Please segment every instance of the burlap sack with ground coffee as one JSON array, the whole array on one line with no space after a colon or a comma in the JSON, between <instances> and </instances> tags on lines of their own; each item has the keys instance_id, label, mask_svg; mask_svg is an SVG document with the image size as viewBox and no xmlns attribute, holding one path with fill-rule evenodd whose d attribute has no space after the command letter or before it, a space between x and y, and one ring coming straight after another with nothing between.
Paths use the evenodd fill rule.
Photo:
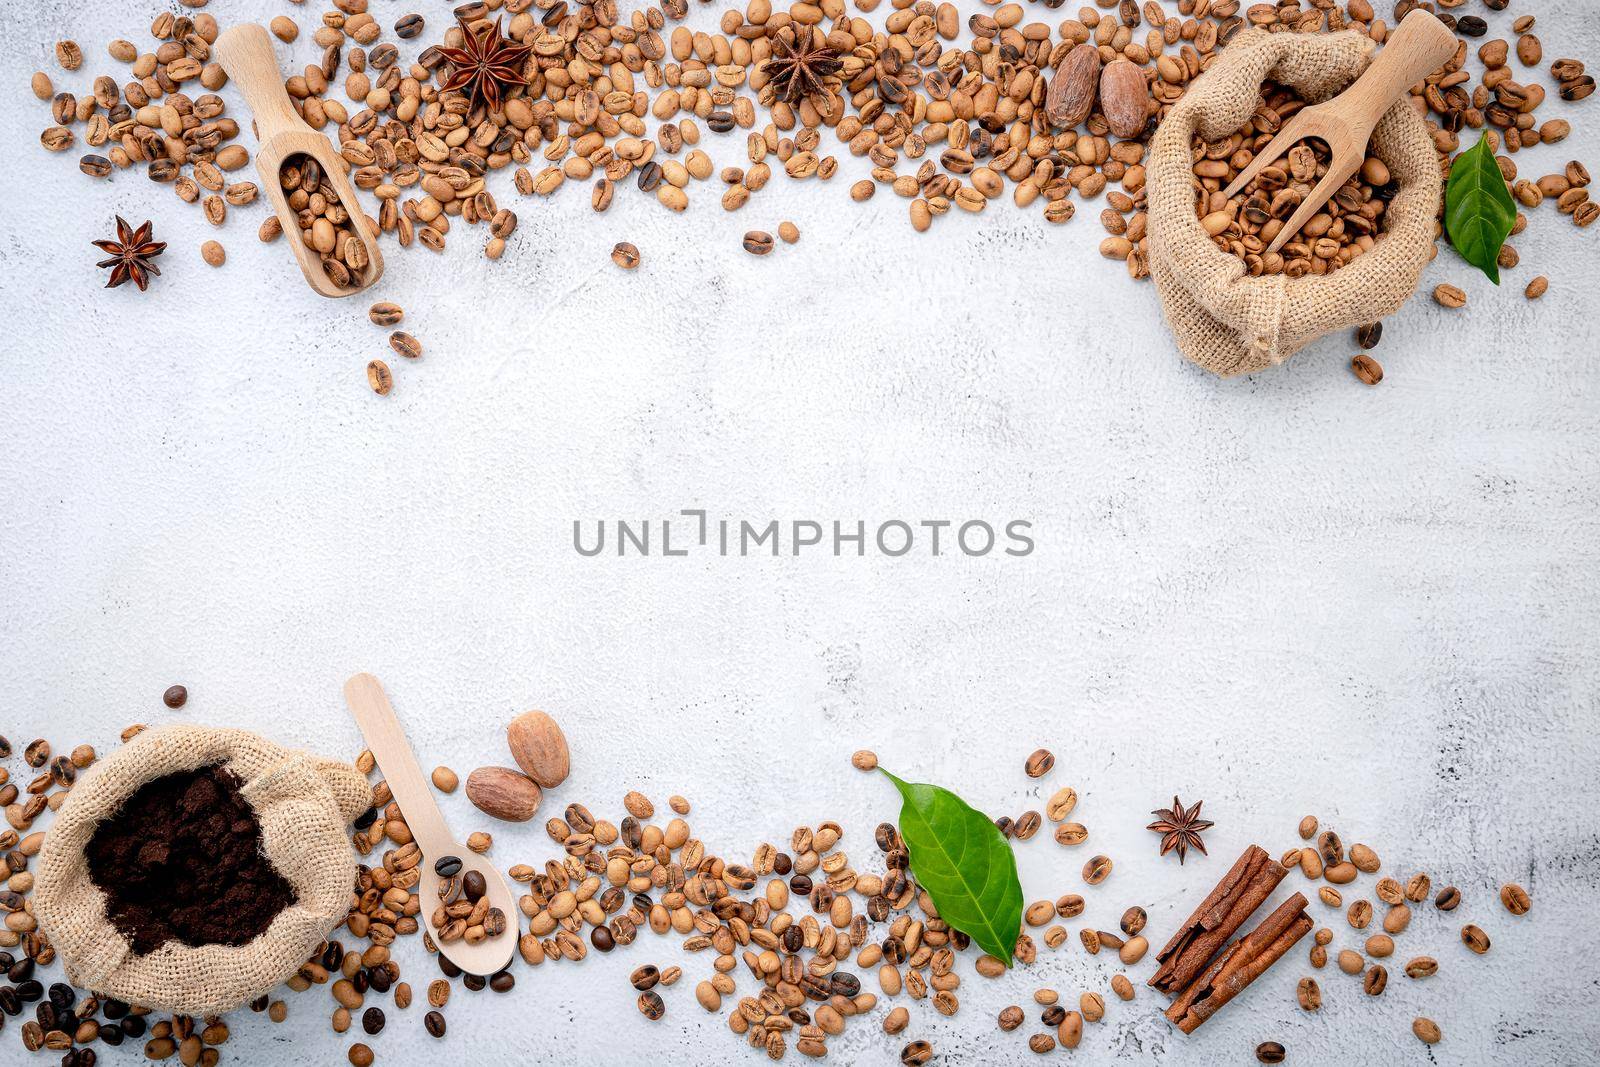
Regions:
<instances>
[{"instance_id":1,"label":"burlap sack with ground coffee","mask_svg":"<svg viewBox=\"0 0 1600 1067\"><path fill-rule=\"evenodd\" d=\"M1399 190L1386 210L1387 228L1372 249L1330 275L1250 277L1242 260L1218 248L1199 225L1192 165L1192 137L1218 141L1241 129L1257 108L1263 81L1284 83L1312 104L1335 96L1366 69L1375 45L1358 33L1310 34L1249 30L1236 37L1166 116L1153 139L1148 167L1149 267L1180 350L1189 360L1222 377L1251 373L1281 363L1322 334L1378 320L1398 310L1415 290L1432 252L1443 177L1428 128L1407 99L1397 102L1376 126L1369 151L1387 164Z\"/></svg>"},{"instance_id":2,"label":"burlap sack with ground coffee","mask_svg":"<svg viewBox=\"0 0 1600 1067\"><path fill-rule=\"evenodd\" d=\"M42 846L34 896L36 916L75 985L140 1006L198 1016L226 1011L273 989L295 973L348 912L357 868L346 825L370 806L371 788L364 776L344 764L284 749L248 731L178 724L144 731L83 776L58 812ZM161 777L218 765L234 774L259 823L263 852L294 891L294 902L277 914L265 931L246 944L187 946L174 940L139 956L108 917L106 896L91 878L86 851L98 825L115 814L142 785Z\"/></svg>"}]
</instances>

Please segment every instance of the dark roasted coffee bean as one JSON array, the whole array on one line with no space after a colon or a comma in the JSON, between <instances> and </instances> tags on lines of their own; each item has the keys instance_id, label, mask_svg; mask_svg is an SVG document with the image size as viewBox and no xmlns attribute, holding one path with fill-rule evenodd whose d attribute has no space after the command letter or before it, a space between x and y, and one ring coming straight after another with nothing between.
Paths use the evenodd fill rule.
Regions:
<instances>
[{"instance_id":1,"label":"dark roasted coffee bean","mask_svg":"<svg viewBox=\"0 0 1600 1067\"><path fill-rule=\"evenodd\" d=\"M809 896L813 886L811 878L804 873L794 875L790 880L790 888L792 893L798 896Z\"/></svg>"},{"instance_id":2,"label":"dark roasted coffee bean","mask_svg":"<svg viewBox=\"0 0 1600 1067\"><path fill-rule=\"evenodd\" d=\"M51 757L51 747L48 741L42 738L29 742L24 751L24 758L31 768L37 769L43 766Z\"/></svg>"},{"instance_id":3,"label":"dark roasted coffee bean","mask_svg":"<svg viewBox=\"0 0 1600 1067\"><path fill-rule=\"evenodd\" d=\"M607 927L603 926L595 926L592 931L590 938L593 945L599 952L610 952L615 946L615 940Z\"/></svg>"},{"instance_id":4,"label":"dark roasted coffee bean","mask_svg":"<svg viewBox=\"0 0 1600 1067\"><path fill-rule=\"evenodd\" d=\"M353 824L354 828L358 830L364 830L372 826L376 820L378 813L376 808L369 808L356 818Z\"/></svg>"},{"instance_id":5,"label":"dark roasted coffee bean","mask_svg":"<svg viewBox=\"0 0 1600 1067\"><path fill-rule=\"evenodd\" d=\"M1435 898L1435 905L1439 910L1446 911L1454 910L1461 902L1461 894L1455 886L1447 886L1439 891Z\"/></svg>"},{"instance_id":6,"label":"dark roasted coffee bean","mask_svg":"<svg viewBox=\"0 0 1600 1067\"><path fill-rule=\"evenodd\" d=\"M9 985L0 986L0 1012L7 1016L15 1016L21 1013L23 1004L15 988Z\"/></svg>"},{"instance_id":7,"label":"dark roasted coffee bean","mask_svg":"<svg viewBox=\"0 0 1600 1067\"><path fill-rule=\"evenodd\" d=\"M361 1023L364 1032L369 1035L376 1035L382 1031L386 1022L385 1014L382 1009L375 1006L366 1009L362 1014Z\"/></svg>"},{"instance_id":8,"label":"dark roasted coffee bean","mask_svg":"<svg viewBox=\"0 0 1600 1067\"><path fill-rule=\"evenodd\" d=\"M112 173L113 165L106 156L90 153L82 156L79 161L79 168L82 173L95 178L106 178Z\"/></svg>"},{"instance_id":9,"label":"dark roasted coffee bean","mask_svg":"<svg viewBox=\"0 0 1600 1067\"><path fill-rule=\"evenodd\" d=\"M1285 1047L1281 1043L1274 1041L1266 1041L1258 1045L1255 1051L1256 1058L1262 1064L1279 1064L1284 1062L1286 1057Z\"/></svg>"},{"instance_id":10,"label":"dark roasted coffee bean","mask_svg":"<svg viewBox=\"0 0 1600 1067\"><path fill-rule=\"evenodd\" d=\"M124 1039L125 1035L120 1025L102 1025L97 1032L97 1038L103 1043L109 1046L116 1047L120 1046Z\"/></svg>"},{"instance_id":11,"label":"dark roasted coffee bean","mask_svg":"<svg viewBox=\"0 0 1600 1067\"><path fill-rule=\"evenodd\" d=\"M1048 1007L1041 1013L1041 1021L1044 1025L1052 1027L1059 1026L1066 1016L1067 1011L1063 1006L1056 1004Z\"/></svg>"},{"instance_id":12,"label":"dark roasted coffee bean","mask_svg":"<svg viewBox=\"0 0 1600 1067\"><path fill-rule=\"evenodd\" d=\"M875 832L875 840L880 850L886 853L892 851L899 846L900 840L897 828L891 823L885 822L878 825Z\"/></svg>"},{"instance_id":13,"label":"dark roasted coffee bean","mask_svg":"<svg viewBox=\"0 0 1600 1067\"><path fill-rule=\"evenodd\" d=\"M1363 325L1357 329L1356 336L1358 346L1365 350L1370 350L1378 346L1381 340L1383 331L1383 325L1381 321Z\"/></svg>"},{"instance_id":14,"label":"dark roasted coffee bean","mask_svg":"<svg viewBox=\"0 0 1600 1067\"><path fill-rule=\"evenodd\" d=\"M645 192L653 192L659 187L662 181L662 169L659 163L652 160L639 168L636 184L639 190Z\"/></svg>"},{"instance_id":15,"label":"dark roasted coffee bean","mask_svg":"<svg viewBox=\"0 0 1600 1067\"><path fill-rule=\"evenodd\" d=\"M932 1060L933 1050L931 1044L925 1040L914 1040L903 1047L900 1055L901 1063L907 1067L921 1067Z\"/></svg>"},{"instance_id":16,"label":"dark roasted coffee bean","mask_svg":"<svg viewBox=\"0 0 1600 1067\"><path fill-rule=\"evenodd\" d=\"M463 972L452 962L448 958L441 954L438 958L438 966L440 971L448 978L453 978L460 977Z\"/></svg>"},{"instance_id":17,"label":"dark roasted coffee bean","mask_svg":"<svg viewBox=\"0 0 1600 1067\"><path fill-rule=\"evenodd\" d=\"M836 971L829 977L830 993L852 999L860 993L861 986L859 978L850 972Z\"/></svg>"},{"instance_id":18,"label":"dark roasted coffee bean","mask_svg":"<svg viewBox=\"0 0 1600 1067\"><path fill-rule=\"evenodd\" d=\"M804 944L804 931L798 923L786 927L781 937L784 950L792 954L800 952Z\"/></svg>"},{"instance_id":19,"label":"dark roasted coffee bean","mask_svg":"<svg viewBox=\"0 0 1600 1067\"><path fill-rule=\"evenodd\" d=\"M423 30L425 26L425 20L421 14L412 13L401 16L394 24L394 33L403 40L409 40L418 36Z\"/></svg>"},{"instance_id":20,"label":"dark roasted coffee bean","mask_svg":"<svg viewBox=\"0 0 1600 1067\"><path fill-rule=\"evenodd\" d=\"M38 980L29 979L17 983L15 988L18 996L25 1003L32 1003L41 999L45 993L42 985ZM25 961L31 964L31 960Z\"/></svg>"},{"instance_id":21,"label":"dark roasted coffee bean","mask_svg":"<svg viewBox=\"0 0 1600 1067\"><path fill-rule=\"evenodd\" d=\"M774 873L781 877L787 876L792 870L793 866L793 862L790 856L786 853L779 852L774 856L773 865L773 869Z\"/></svg>"},{"instance_id":22,"label":"dark roasted coffee bean","mask_svg":"<svg viewBox=\"0 0 1600 1067\"><path fill-rule=\"evenodd\" d=\"M515 985L515 977L509 970L502 970L489 977L489 988L498 993L504 993L510 991Z\"/></svg>"},{"instance_id":23,"label":"dark roasted coffee bean","mask_svg":"<svg viewBox=\"0 0 1600 1067\"><path fill-rule=\"evenodd\" d=\"M325 948L321 958L322 966L330 972L340 970L344 953L342 944L337 941L330 941Z\"/></svg>"},{"instance_id":24,"label":"dark roasted coffee bean","mask_svg":"<svg viewBox=\"0 0 1600 1067\"><path fill-rule=\"evenodd\" d=\"M446 1023L445 1018L438 1010L431 1010L424 1016L424 1025L427 1033L435 1038L442 1038L446 1032Z\"/></svg>"},{"instance_id":25,"label":"dark roasted coffee bean","mask_svg":"<svg viewBox=\"0 0 1600 1067\"><path fill-rule=\"evenodd\" d=\"M77 994L72 986L59 982L50 984L48 991L49 1000L61 1014L71 1014L77 1003Z\"/></svg>"},{"instance_id":26,"label":"dark roasted coffee bean","mask_svg":"<svg viewBox=\"0 0 1600 1067\"><path fill-rule=\"evenodd\" d=\"M480 871L470 870L462 877L462 887L463 893L467 900L474 902L482 898L487 890L487 884L484 876Z\"/></svg>"},{"instance_id":27,"label":"dark roasted coffee bean","mask_svg":"<svg viewBox=\"0 0 1600 1067\"><path fill-rule=\"evenodd\" d=\"M129 1015L119 1021L119 1027L127 1038L136 1040L144 1036L147 1031L147 1023L144 1016L136 1015Z\"/></svg>"},{"instance_id":28,"label":"dark roasted coffee bean","mask_svg":"<svg viewBox=\"0 0 1600 1067\"><path fill-rule=\"evenodd\" d=\"M0 759L9 759L12 754L12 746L9 740L0 734Z\"/></svg>"},{"instance_id":29,"label":"dark roasted coffee bean","mask_svg":"<svg viewBox=\"0 0 1600 1067\"><path fill-rule=\"evenodd\" d=\"M35 1016L41 1028L47 1031L57 1029L58 1013L55 1005L48 1000L41 1000L35 1007Z\"/></svg>"},{"instance_id":30,"label":"dark roasted coffee bean","mask_svg":"<svg viewBox=\"0 0 1600 1067\"><path fill-rule=\"evenodd\" d=\"M662 1018L665 1012L665 1005L661 996L651 989L640 994L637 1000L637 1004L641 1013L651 1020L658 1020Z\"/></svg>"},{"instance_id":31,"label":"dark roasted coffee bean","mask_svg":"<svg viewBox=\"0 0 1600 1067\"><path fill-rule=\"evenodd\" d=\"M369 989L380 994L388 992L392 984L392 980L387 968L372 968L364 972L366 976L366 983Z\"/></svg>"},{"instance_id":32,"label":"dark roasted coffee bean","mask_svg":"<svg viewBox=\"0 0 1600 1067\"><path fill-rule=\"evenodd\" d=\"M442 878L451 878L461 871L463 864L459 856L442 856L435 862L434 867L435 874Z\"/></svg>"},{"instance_id":33,"label":"dark roasted coffee bean","mask_svg":"<svg viewBox=\"0 0 1600 1067\"><path fill-rule=\"evenodd\" d=\"M1482 17L1471 15L1457 17L1455 28L1462 35L1476 38L1484 36L1488 31L1488 23Z\"/></svg>"}]
</instances>

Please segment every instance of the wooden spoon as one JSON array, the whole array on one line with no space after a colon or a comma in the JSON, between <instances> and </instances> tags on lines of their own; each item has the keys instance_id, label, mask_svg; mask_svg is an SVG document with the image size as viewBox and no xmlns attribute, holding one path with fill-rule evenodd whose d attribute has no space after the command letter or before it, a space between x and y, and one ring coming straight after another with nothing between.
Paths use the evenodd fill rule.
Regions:
<instances>
[{"instance_id":1,"label":"wooden spoon","mask_svg":"<svg viewBox=\"0 0 1600 1067\"><path fill-rule=\"evenodd\" d=\"M489 976L509 965L518 939L518 914L510 885L490 862L453 839L380 682L371 674L359 673L350 678L344 686L344 696L422 853L419 920L429 930L440 952L469 975ZM461 940L441 944L429 925L429 918L439 902L440 879L434 864L445 857L457 857L462 865L461 874L475 870L483 875L492 907L500 908L506 917L506 931L473 945Z\"/></svg>"},{"instance_id":2,"label":"wooden spoon","mask_svg":"<svg viewBox=\"0 0 1600 1067\"><path fill-rule=\"evenodd\" d=\"M1452 58L1459 48L1457 36L1431 13L1418 7L1409 13L1365 72L1347 89L1328 101L1299 110L1224 192L1225 198L1236 196L1265 168L1306 137L1324 140L1332 154L1327 173L1270 244L1268 252L1276 252L1308 222L1362 166L1375 124L1412 86Z\"/></svg>"},{"instance_id":3,"label":"wooden spoon","mask_svg":"<svg viewBox=\"0 0 1600 1067\"><path fill-rule=\"evenodd\" d=\"M375 241L362 224L365 216L348 176L348 164L326 137L308 125L294 108L284 86L268 32L258 24L242 23L225 30L214 45L215 56L253 113L259 142L256 159L263 192L278 215L284 233L308 283L319 294L330 297L350 296L372 285L383 273L383 261ZM363 272L352 272L351 285L339 285L329 276L318 253L306 244L295 212L288 205L279 176L285 161L305 155L317 162L352 222L352 227L365 250L368 264Z\"/></svg>"}]
</instances>

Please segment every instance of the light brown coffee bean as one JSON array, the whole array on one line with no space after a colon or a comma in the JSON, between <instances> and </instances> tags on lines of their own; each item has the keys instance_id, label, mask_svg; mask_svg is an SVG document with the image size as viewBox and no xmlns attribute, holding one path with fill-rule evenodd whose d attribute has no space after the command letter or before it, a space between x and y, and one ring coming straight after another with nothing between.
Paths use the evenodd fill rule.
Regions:
<instances>
[{"instance_id":1,"label":"light brown coffee bean","mask_svg":"<svg viewBox=\"0 0 1600 1067\"><path fill-rule=\"evenodd\" d=\"M1461 931L1461 941L1473 952L1480 955L1487 953L1491 944L1489 936L1479 927L1474 924L1466 924Z\"/></svg>"},{"instance_id":2,"label":"light brown coffee bean","mask_svg":"<svg viewBox=\"0 0 1600 1067\"><path fill-rule=\"evenodd\" d=\"M614 262L620 267L626 270L633 270L640 264L640 253L636 246L628 242L618 242L613 248L611 256Z\"/></svg>"},{"instance_id":3,"label":"light brown coffee bean","mask_svg":"<svg viewBox=\"0 0 1600 1067\"><path fill-rule=\"evenodd\" d=\"M1465 292L1458 287L1448 284L1440 284L1435 289L1433 293L1434 300L1440 305L1447 308L1456 309L1465 306L1467 299Z\"/></svg>"},{"instance_id":4,"label":"light brown coffee bean","mask_svg":"<svg viewBox=\"0 0 1600 1067\"><path fill-rule=\"evenodd\" d=\"M1304 977L1299 980L1296 993L1298 1002L1302 1009L1309 1012L1314 1012L1320 1010L1322 999L1320 988L1315 979L1310 977Z\"/></svg>"},{"instance_id":5,"label":"light brown coffee bean","mask_svg":"<svg viewBox=\"0 0 1600 1067\"><path fill-rule=\"evenodd\" d=\"M771 234L764 231L751 230L744 235L743 244L744 250L753 255L764 256L770 253L774 246L774 240Z\"/></svg>"},{"instance_id":6,"label":"light brown coffee bean","mask_svg":"<svg viewBox=\"0 0 1600 1067\"><path fill-rule=\"evenodd\" d=\"M1036 779L1044 776L1054 767L1055 757L1049 750L1041 748L1033 752L1025 762L1025 773L1030 778Z\"/></svg>"},{"instance_id":7,"label":"light brown coffee bean","mask_svg":"<svg viewBox=\"0 0 1600 1067\"><path fill-rule=\"evenodd\" d=\"M1434 958L1427 956L1418 956L1407 962L1404 968L1404 972L1409 978L1418 979L1430 977L1437 973L1438 963Z\"/></svg>"},{"instance_id":8,"label":"light brown coffee bean","mask_svg":"<svg viewBox=\"0 0 1600 1067\"><path fill-rule=\"evenodd\" d=\"M1431 1019L1424 1017L1416 1017L1412 1024L1413 1033L1418 1039L1427 1044L1437 1044L1442 1038L1442 1033L1437 1023Z\"/></svg>"},{"instance_id":9,"label":"light brown coffee bean","mask_svg":"<svg viewBox=\"0 0 1600 1067\"><path fill-rule=\"evenodd\" d=\"M367 366L367 376L369 384L373 391L379 395L388 395L393 387L393 378L391 370L384 361L374 359Z\"/></svg>"},{"instance_id":10,"label":"light brown coffee bean","mask_svg":"<svg viewBox=\"0 0 1600 1067\"><path fill-rule=\"evenodd\" d=\"M1084 881L1091 885L1099 885L1107 879L1112 871L1113 862L1108 856L1098 855L1091 858L1084 866L1082 873Z\"/></svg>"},{"instance_id":11,"label":"light brown coffee bean","mask_svg":"<svg viewBox=\"0 0 1600 1067\"><path fill-rule=\"evenodd\" d=\"M1370 996L1377 996L1382 994L1387 984L1387 971L1382 965L1374 964L1367 969L1363 982L1363 990Z\"/></svg>"},{"instance_id":12,"label":"light brown coffee bean","mask_svg":"<svg viewBox=\"0 0 1600 1067\"><path fill-rule=\"evenodd\" d=\"M214 240L210 240L203 243L201 250L203 260L212 267L220 267L225 263L226 253L221 243Z\"/></svg>"},{"instance_id":13,"label":"light brown coffee bean","mask_svg":"<svg viewBox=\"0 0 1600 1067\"><path fill-rule=\"evenodd\" d=\"M1531 907L1531 898L1527 891L1519 885L1514 883L1508 883L1500 890L1500 897L1503 907L1512 914L1518 916L1527 914Z\"/></svg>"}]
</instances>

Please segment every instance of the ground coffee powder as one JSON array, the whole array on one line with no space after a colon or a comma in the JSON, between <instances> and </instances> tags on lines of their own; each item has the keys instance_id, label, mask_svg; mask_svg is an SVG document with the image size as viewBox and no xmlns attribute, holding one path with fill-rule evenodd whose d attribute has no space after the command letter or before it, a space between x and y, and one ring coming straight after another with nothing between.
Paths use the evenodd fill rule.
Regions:
<instances>
[{"instance_id":1,"label":"ground coffee powder","mask_svg":"<svg viewBox=\"0 0 1600 1067\"><path fill-rule=\"evenodd\" d=\"M162 776L141 786L118 811L95 829L86 851L91 880L105 893L107 916L140 957L174 939L188 946L246 944L267 929L278 913L295 902L295 892L262 851L261 828L252 808L240 792L240 779L222 766L214 766Z\"/></svg>"}]
</instances>

